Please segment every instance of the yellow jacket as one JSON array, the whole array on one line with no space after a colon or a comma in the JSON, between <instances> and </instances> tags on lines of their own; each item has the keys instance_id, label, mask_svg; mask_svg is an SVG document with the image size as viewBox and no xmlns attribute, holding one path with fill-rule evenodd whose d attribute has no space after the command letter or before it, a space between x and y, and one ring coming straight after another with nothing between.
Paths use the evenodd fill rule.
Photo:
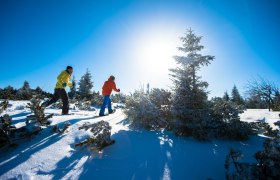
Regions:
<instances>
[{"instance_id":1,"label":"yellow jacket","mask_svg":"<svg viewBox=\"0 0 280 180\"><path fill-rule=\"evenodd\" d=\"M63 87L63 83L66 83L68 87L69 85L71 88L72 84L73 83L69 83L71 75L65 70L61 72L57 78L56 89L60 89L64 88L64 89L67 87Z\"/></svg>"}]
</instances>

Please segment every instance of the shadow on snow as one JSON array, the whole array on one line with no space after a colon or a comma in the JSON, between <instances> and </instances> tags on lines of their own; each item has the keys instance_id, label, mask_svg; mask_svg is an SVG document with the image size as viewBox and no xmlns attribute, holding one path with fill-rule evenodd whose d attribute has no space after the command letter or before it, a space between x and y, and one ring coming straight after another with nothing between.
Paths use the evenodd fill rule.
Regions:
<instances>
[{"instance_id":1,"label":"shadow on snow","mask_svg":"<svg viewBox=\"0 0 280 180\"><path fill-rule=\"evenodd\" d=\"M40 170L36 174L43 175L50 175L54 179L59 179L63 178L70 179L136 179L205 179L209 178L218 179L225 179L224 160L230 148L240 149L244 154L244 162L254 162L253 156L255 152L262 149L263 138L255 136L244 142L215 140L211 142L202 142L189 138L185 138L175 137L173 133L165 131L128 131L122 130L117 133L112 135L112 139L116 140L116 143L104 149L103 153L100 154L92 153L85 148L76 148L76 150L72 151L70 156L66 156L56 163L56 167L54 170L47 172ZM9 152L0 158L0 176L28 160L33 154L55 143L61 139L63 135L50 133L50 128L47 128L40 132L41 135L34 138L29 142L21 144L16 149ZM98 118L98 115L93 117L79 118L68 120L72 125L80 121ZM125 119L117 124L127 124L129 120ZM13 115L13 117L20 117L28 114L21 114L19 115Z\"/></svg>"},{"instance_id":2,"label":"shadow on snow","mask_svg":"<svg viewBox=\"0 0 280 180\"><path fill-rule=\"evenodd\" d=\"M248 142L221 141L205 142L201 142L188 138L182 138L176 137L171 133L167 132L149 131L124 131L122 130L111 137L117 141L114 145L107 147L102 154L93 154L83 148L76 150L70 157L66 157L57 163L57 168L50 172L38 172L44 174L53 175L53 179L69 178L74 179L133 179L205 179L209 178L220 179L225 179L224 162L225 158L229 151L229 147L234 147L243 151L245 155L244 161L254 162L253 155L257 150L262 149L262 139L259 137L252 137Z\"/></svg>"},{"instance_id":3,"label":"shadow on snow","mask_svg":"<svg viewBox=\"0 0 280 180\"><path fill-rule=\"evenodd\" d=\"M20 143L19 146L14 149L10 148L8 152L3 155L0 159L2 162L7 161L1 165L0 166L0 176L11 170L21 164L28 160L32 155L49 146L60 140L63 136L59 134L56 133L51 135L49 127L40 132L41 135L37 136L34 138L30 139L31 141L32 142L28 142ZM23 141L27 141L29 140L25 140Z\"/></svg>"}]
</instances>

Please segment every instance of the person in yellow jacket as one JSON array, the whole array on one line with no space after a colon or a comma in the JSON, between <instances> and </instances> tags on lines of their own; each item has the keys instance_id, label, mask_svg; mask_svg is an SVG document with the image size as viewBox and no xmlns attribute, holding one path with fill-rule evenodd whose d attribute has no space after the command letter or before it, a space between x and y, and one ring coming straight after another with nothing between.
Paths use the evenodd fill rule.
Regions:
<instances>
[{"instance_id":1,"label":"person in yellow jacket","mask_svg":"<svg viewBox=\"0 0 280 180\"><path fill-rule=\"evenodd\" d=\"M69 99L65 89L66 89L67 86L71 87L73 83L69 83L70 79L71 76L73 72L73 68L71 66L67 66L66 70L63 70L58 76L53 98L50 100L45 102L40 106L45 107L46 107L56 102L57 102L58 99L61 98L63 103L62 112L63 115L67 115L69 111Z\"/></svg>"}]
</instances>

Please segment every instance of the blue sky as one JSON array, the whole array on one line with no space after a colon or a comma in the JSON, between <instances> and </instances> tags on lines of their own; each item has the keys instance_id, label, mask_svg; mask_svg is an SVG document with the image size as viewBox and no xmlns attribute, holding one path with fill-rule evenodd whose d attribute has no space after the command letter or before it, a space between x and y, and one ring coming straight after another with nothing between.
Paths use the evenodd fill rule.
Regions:
<instances>
[{"instance_id":1,"label":"blue sky","mask_svg":"<svg viewBox=\"0 0 280 180\"><path fill-rule=\"evenodd\" d=\"M21 87L24 80L28 80L32 88L39 86L47 91L52 92L56 82L56 76L68 65L73 65L75 78L79 80L88 67L93 76L94 86L93 90L100 91L104 81L112 74L116 76L116 84L125 93L132 92L143 84L150 83L151 87L159 87L168 88L171 84L168 74L168 69L175 66L172 56L180 53L176 49L180 44L179 37L183 35L186 29L191 27L198 36L203 36L202 43L205 47L202 53L216 56L216 58L210 66L201 69L202 78L209 83L210 96L222 96L224 91L230 91L235 83L242 93L247 81L256 76L263 76L279 85L280 71L280 62L279 58L280 46L280 18L280 1L274 0L234 0L230 1L206 0L114 0L97 1L49 0L0 0L0 59L1 63L0 84L1 88L11 85L17 88Z\"/></svg>"}]
</instances>

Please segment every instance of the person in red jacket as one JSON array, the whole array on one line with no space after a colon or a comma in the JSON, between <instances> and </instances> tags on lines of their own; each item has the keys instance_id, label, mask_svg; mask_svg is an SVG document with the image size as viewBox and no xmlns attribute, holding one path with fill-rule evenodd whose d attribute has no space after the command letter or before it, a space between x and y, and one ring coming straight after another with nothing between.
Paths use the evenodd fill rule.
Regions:
<instances>
[{"instance_id":1,"label":"person in red jacket","mask_svg":"<svg viewBox=\"0 0 280 180\"><path fill-rule=\"evenodd\" d=\"M117 89L116 86L115 81L114 83L115 79L115 78L112 74L107 81L106 80L102 88L102 95L104 98L103 103L100 110L99 116L104 116L104 114L106 106L107 104L109 114L113 113L114 111L112 110L111 103L110 94L111 96L112 90L113 90L117 92L120 92L120 89Z\"/></svg>"}]
</instances>

